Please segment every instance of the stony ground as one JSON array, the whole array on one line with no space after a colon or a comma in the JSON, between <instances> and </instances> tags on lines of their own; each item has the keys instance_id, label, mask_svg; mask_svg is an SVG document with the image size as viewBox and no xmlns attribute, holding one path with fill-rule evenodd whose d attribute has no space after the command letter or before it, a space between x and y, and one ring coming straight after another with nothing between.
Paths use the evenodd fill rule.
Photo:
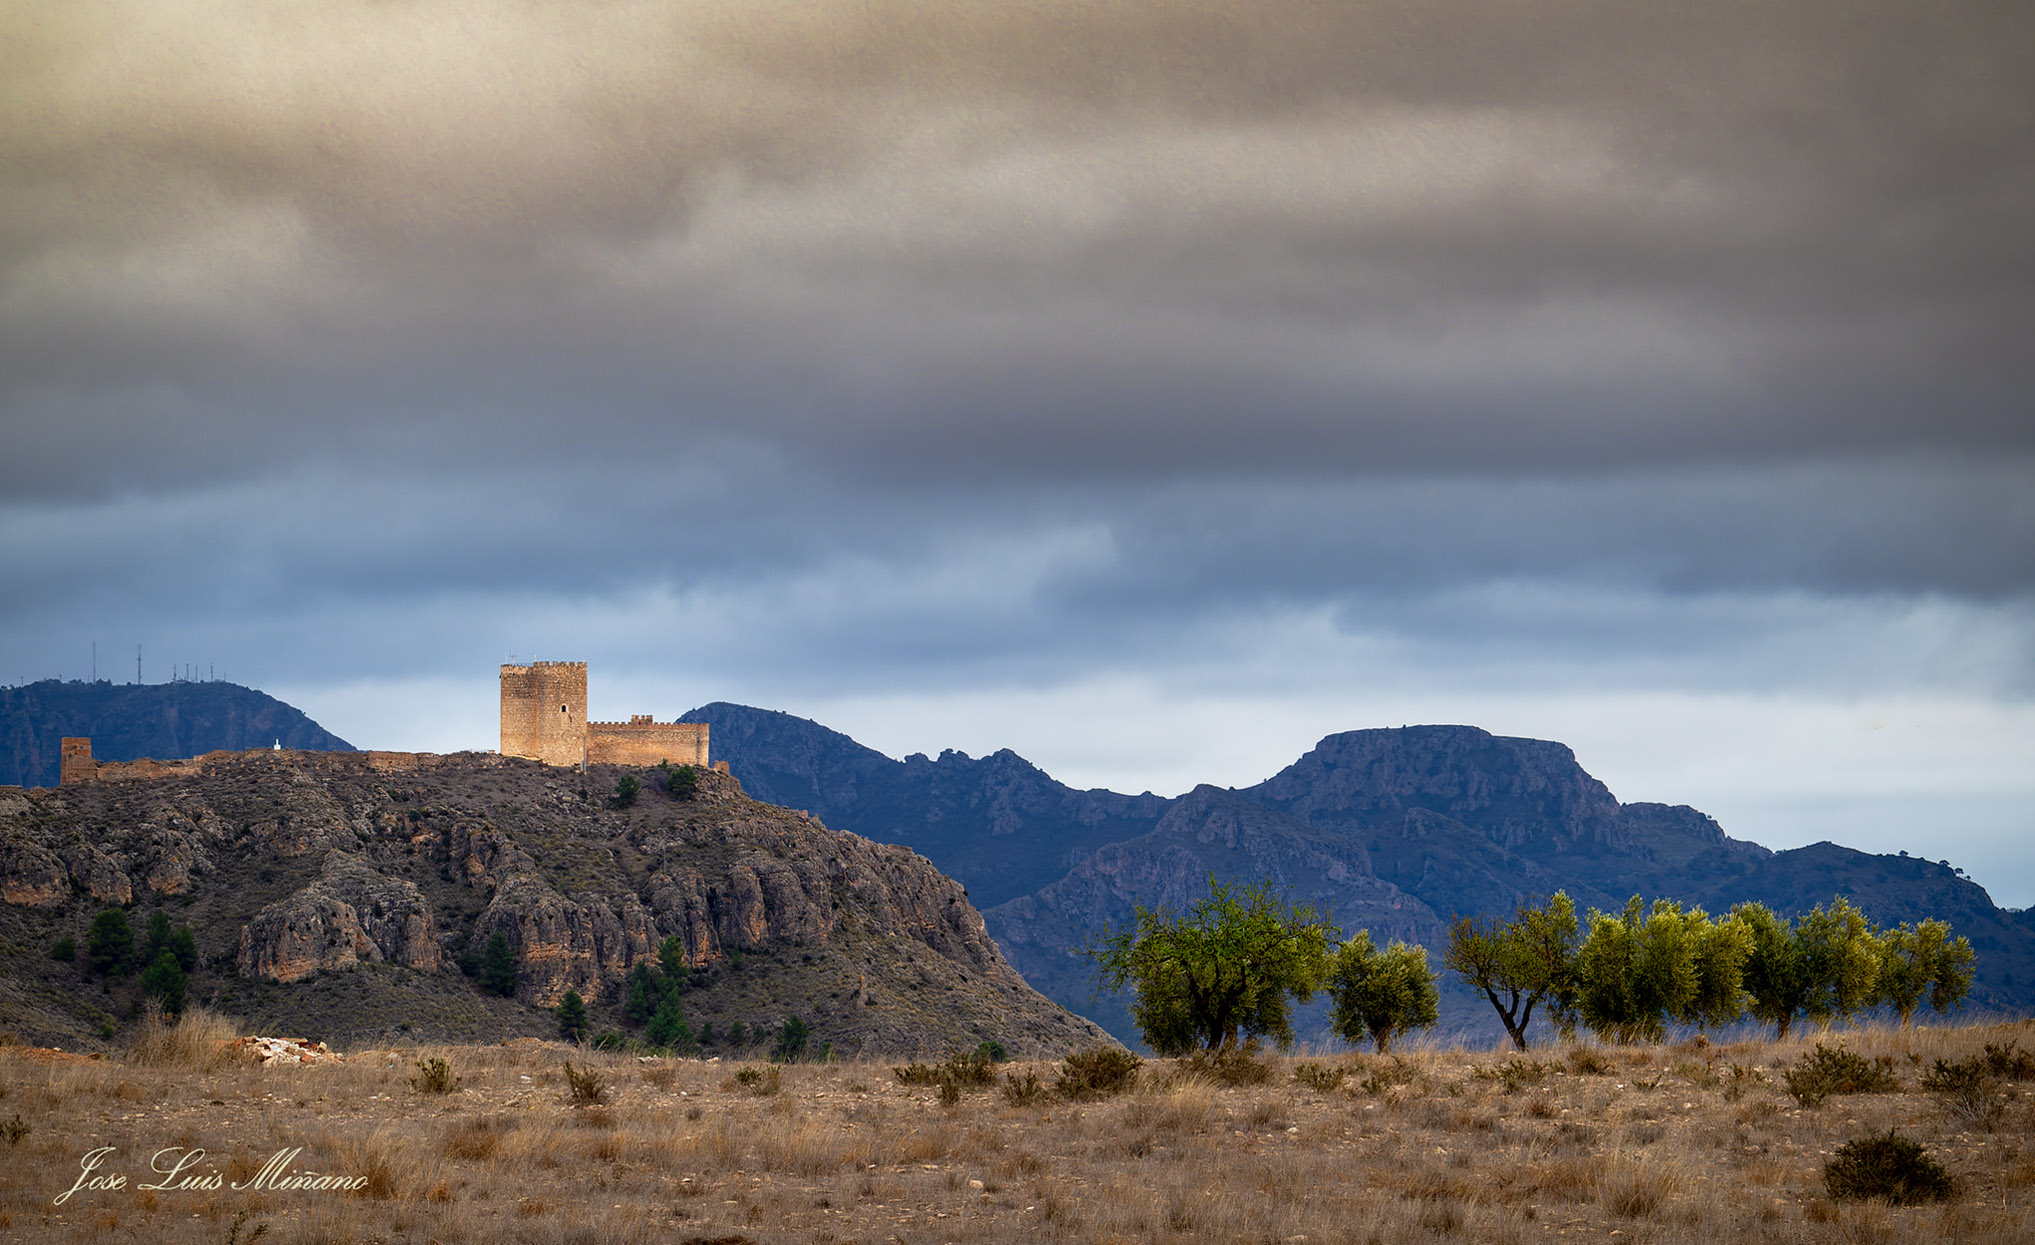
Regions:
<instances>
[{"instance_id":1,"label":"stony ground","mask_svg":"<svg viewBox=\"0 0 2035 1245\"><path fill-rule=\"evenodd\" d=\"M1471 1051L1271 1058L1265 1083L1227 1086L1168 1063L1146 1063L1134 1091L1102 1101L1011 1105L997 1088L970 1089L954 1104L876 1064L746 1065L591 1054L555 1043L356 1051L334 1065L210 1067L198 1044L155 1051L158 1062L0 1049L0 1238L23 1241L249 1242L434 1242L1181 1242L1554 1241L2028 1241L2035 1235L2035 1082L2004 1082L1996 1119L1962 1117L1919 1083L1932 1062L2007 1043L2035 1049L2035 1023L1835 1034L1788 1042ZM1822 1167L1839 1144L1890 1127L1923 1143L1959 1181L1951 1200L1908 1208L1827 1198ZM1780 1078L1818 1040L1890 1060L1899 1089L1800 1106ZM358 1190L243 1189L279 1151L285 1173L343 1176ZM56 1204L97 1148L111 1147L95 1174L126 1177L122 1188L85 1188ZM605 1081L604 1104L572 1106L566 1062ZM459 1084L440 1094L419 1086L419 1061L443 1058ZM169 1188L149 1189L151 1156L166 1167L202 1149ZM1013 1066L1054 1080L1054 1063Z\"/></svg>"}]
</instances>

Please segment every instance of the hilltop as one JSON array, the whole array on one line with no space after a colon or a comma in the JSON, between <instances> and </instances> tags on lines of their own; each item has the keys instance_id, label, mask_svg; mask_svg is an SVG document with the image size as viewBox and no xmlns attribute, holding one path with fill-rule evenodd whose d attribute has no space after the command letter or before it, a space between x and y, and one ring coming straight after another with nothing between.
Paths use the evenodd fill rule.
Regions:
<instances>
[{"instance_id":1,"label":"hilltop","mask_svg":"<svg viewBox=\"0 0 2035 1245\"><path fill-rule=\"evenodd\" d=\"M82 946L94 912L126 905L137 928L157 909L194 929L201 960L192 995L258 1026L346 1043L395 1039L465 1041L556 1034L551 1008L572 988L587 1001L594 1030L622 1029L621 982L634 964L655 959L661 940L676 935L692 972L682 1003L691 1024L759 1033L797 1015L841 1054L936 1053L993 1039L1013 1054L1050 1053L1107 1040L1100 1030L1043 999L1004 961L960 887L908 850L829 830L805 814L751 800L732 776L704 772L691 799L672 797L642 769L643 793L627 808L613 799L621 767L560 768L489 754L253 752L207 756L194 774L0 794L0 1025L22 1040L80 1045L126 1025L136 998L132 981L109 983L50 957L52 943L68 934ZM466 973L492 934L502 933L515 955L514 998L484 995Z\"/></svg>"}]
</instances>

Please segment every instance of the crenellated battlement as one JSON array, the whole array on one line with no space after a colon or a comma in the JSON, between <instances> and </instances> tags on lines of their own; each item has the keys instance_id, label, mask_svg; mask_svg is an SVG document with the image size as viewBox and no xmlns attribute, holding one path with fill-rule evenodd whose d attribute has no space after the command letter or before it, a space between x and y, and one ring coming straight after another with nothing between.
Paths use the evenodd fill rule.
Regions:
<instances>
[{"instance_id":1,"label":"crenellated battlement","mask_svg":"<svg viewBox=\"0 0 2035 1245\"><path fill-rule=\"evenodd\" d=\"M534 662L527 665L501 665L501 753L555 765L604 764L654 765L665 761L708 768L708 725L700 723L657 723L651 714L632 715L628 722L594 722L587 718L587 662Z\"/></svg>"}]
</instances>

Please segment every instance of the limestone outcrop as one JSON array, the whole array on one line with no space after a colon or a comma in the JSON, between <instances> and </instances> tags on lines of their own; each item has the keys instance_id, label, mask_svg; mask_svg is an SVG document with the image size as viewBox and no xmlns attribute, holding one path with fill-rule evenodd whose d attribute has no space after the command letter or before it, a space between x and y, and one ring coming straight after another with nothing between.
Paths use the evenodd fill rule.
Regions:
<instances>
[{"instance_id":1,"label":"limestone outcrop","mask_svg":"<svg viewBox=\"0 0 2035 1245\"><path fill-rule=\"evenodd\" d=\"M569 769L490 755L435 757L366 753L256 752L207 756L178 774L10 794L0 806L0 899L75 934L105 905L129 906L136 929L156 910L193 929L200 955L192 992L247 1021L339 1041L555 1035L553 1009L570 989L588 1004L595 1028L642 1032L622 1014L626 977L675 937L690 971L682 1005L693 1025L763 1034L795 1015L841 1054L937 1055L993 1039L1014 1055L1054 1054L1112 1039L1033 991L1003 958L961 886L908 849L830 830L808 814L751 801L731 775L703 771L690 799L669 793L657 768L636 770L643 792L626 808L613 797L620 768ZM8 1022L23 1034L90 1042L133 986L51 962L45 947L7 967L65 979L79 1003L70 1027ZM508 945L513 963L511 999L481 991L479 966L495 934Z\"/></svg>"},{"instance_id":2,"label":"limestone outcrop","mask_svg":"<svg viewBox=\"0 0 2035 1245\"><path fill-rule=\"evenodd\" d=\"M348 969L364 963L388 963L426 971L438 969L443 957L434 938L430 908L417 886L405 880L384 876L347 852L331 851L318 880L281 901L265 906L242 928L236 962L241 975L277 982L295 982L318 972Z\"/></svg>"}]
</instances>

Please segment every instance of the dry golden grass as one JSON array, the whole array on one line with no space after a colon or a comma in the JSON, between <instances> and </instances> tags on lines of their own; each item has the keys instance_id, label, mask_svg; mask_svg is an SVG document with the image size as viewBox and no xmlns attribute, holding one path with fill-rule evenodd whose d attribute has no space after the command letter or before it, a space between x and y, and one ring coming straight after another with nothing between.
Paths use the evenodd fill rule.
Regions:
<instances>
[{"instance_id":1,"label":"dry golden grass","mask_svg":"<svg viewBox=\"0 0 2035 1245\"><path fill-rule=\"evenodd\" d=\"M1990 1042L2035 1047L2035 1023L1810 1035L1800 1041L1470 1051L1271 1058L1265 1083L1226 1085L1176 1063L1148 1062L1131 1092L1098 1101L1011 1106L996 1088L975 1089L944 1105L937 1086L903 1086L881 1065L784 1068L778 1093L757 1094L725 1065L592 1054L558 1044L352 1052L345 1065L275 1068L210 1061L209 1046L158 1034L142 1059L94 1061L15 1049L0 1051L0 1121L17 1114L27 1131L0 1150L0 1240L218 1242L267 1224L269 1243L398 1241L576 1243L711 1240L868 1242L1553 1241L1582 1236L1662 1242L2030 1241L2035 1229L2035 1083L2009 1084L2007 1114L1989 1131L1966 1124L1919 1084L1934 1059L1965 1059ZM1821 1166L1843 1141L1892 1128L1923 1143L1960 1181L1953 1201L1911 1208L1828 1200ZM1820 1040L1893 1061L1899 1092L1835 1096L1808 1110L1786 1095L1781 1072ZM295 1151L290 1168L358 1179L357 1190L145 1188L151 1155L170 1147L206 1151L183 1175L247 1184L278 1151ZM605 1106L570 1107L564 1061L595 1069L613 1089ZM115 1147L100 1172L125 1174L126 1187L83 1190L56 1206L93 1147ZM418 1059L446 1058L461 1081L452 1093L424 1094L411 1085ZM1056 1067L1030 1066L1048 1084Z\"/></svg>"}]
</instances>

